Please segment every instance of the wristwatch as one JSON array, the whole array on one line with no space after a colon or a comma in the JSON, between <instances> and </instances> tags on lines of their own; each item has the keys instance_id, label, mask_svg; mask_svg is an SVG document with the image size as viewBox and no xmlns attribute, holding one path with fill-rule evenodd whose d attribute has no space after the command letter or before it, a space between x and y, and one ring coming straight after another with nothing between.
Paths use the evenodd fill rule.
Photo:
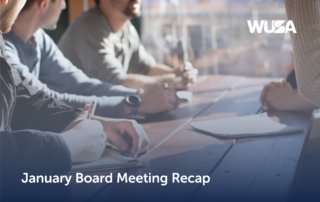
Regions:
<instances>
[{"instance_id":1,"label":"wristwatch","mask_svg":"<svg viewBox=\"0 0 320 202\"><path fill-rule=\"evenodd\" d=\"M125 102L127 103L130 108L131 106L131 111L130 115L136 116L138 113L141 101L141 99L138 95L134 94L133 95L129 95L125 98Z\"/></svg>"}]
</instances>

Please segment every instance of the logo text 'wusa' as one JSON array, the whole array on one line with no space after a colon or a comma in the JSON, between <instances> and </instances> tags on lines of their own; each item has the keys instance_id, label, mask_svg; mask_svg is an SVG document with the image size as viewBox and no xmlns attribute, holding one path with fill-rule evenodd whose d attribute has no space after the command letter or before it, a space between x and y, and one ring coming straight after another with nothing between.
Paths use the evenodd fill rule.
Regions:
<instances>
[{"instance_id":1,"label":"logo text 'wusa'","mask_svg":"<svg viewBox=\"0 0 320 202\"><path fill-rule=\"evenodd\" d=\"M252 22L253 21L248 20L248 23L249 29L252 34L256 32L258 33L262 33L263 30L266 33L286 33L290 32L297 33L293 22L291 21L287 21L287 23L285 24L286 21L284 20L273 20L271 24L271 28L269 28L268 23L267 21L263 20L259 22L256 20Z\"/></svg>"}]
</instances>

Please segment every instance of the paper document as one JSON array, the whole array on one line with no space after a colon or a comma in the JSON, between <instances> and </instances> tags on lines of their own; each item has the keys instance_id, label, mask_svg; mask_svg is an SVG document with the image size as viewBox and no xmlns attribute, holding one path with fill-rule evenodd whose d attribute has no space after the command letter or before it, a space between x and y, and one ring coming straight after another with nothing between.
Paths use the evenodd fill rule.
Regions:
<instances>
[{"instance_id":1,"label":"paper document","mask_svg":"<svg viewBox=\"0 0 320 202\"><path fill-rule=\"evenodd\" d=\"M229 138L242 138L258 136L278 135L283 134L296 132L303 131L304 127L294 127L288 126L284 124L277 123L273 121L268 117L267 112L262 114L253 115L249 116L239 117L230 118L215 120L196 122L191 123L191 126L196 129L202 131L218 136Z\"/></svg>"},{"instance_id":2,"label":"paper document","mask_svg":"<svg viewBox=\"0 0 320 202\"><path fill-rule=\"evenodd\" d=\"M71 169L71 172L82 171L106 170L113 169L124 168L135 167L139 167L143 164L140 164L138 160L134 159L129 155L131 154L124 153L112 148L111 146L106 146L106 148L103 153L101 157L97 160L92 162L78 164L74 164Z\"/></svg>"}]
</instances>

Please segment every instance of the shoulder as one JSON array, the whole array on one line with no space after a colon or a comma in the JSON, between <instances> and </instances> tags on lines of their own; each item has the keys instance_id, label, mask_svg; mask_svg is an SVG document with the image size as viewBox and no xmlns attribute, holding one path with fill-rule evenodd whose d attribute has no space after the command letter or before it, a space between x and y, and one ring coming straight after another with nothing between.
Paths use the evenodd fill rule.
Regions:
<instances>
[{"instance_id":1,"label":"shoulder","mask_svg":"<svg viewBox=\"0 0 320 202\"><path fill-rule=\"evenodd\" d=\"M12 31L8 33L3 35L3 41L4 39L5 48L4 46L7 55L8 57L8 53L10 56L10 53L18 54L17 48L16 46L18 42L15 37L15 33Z\"/></svg>"},{"instance_id":2,"label":"shoulder","mask_svg":"<svg viewBox=\"0 0 320 202\"><path fill-rule=\"evenodd\" d=\"M44 30L40 28L40 29L37 30L33 36L34 36L37 43L41 46L41 44L48 43L54 43L54 42L51 38Z\"/></svg>"},{"instance_id":3,"label":"shoulder","mask_svg":"<svg viewBox=\"0 0 320 202\"><path fill-rule=\"evenodd\" d=\"M16 51L16 45L22 42L20 38L15 34L13 30L12 29L9 33L3 34L3 38L5 45L5 49L8 50L12 50Z\"/></svg>"},{"instance_id":4,"label":"shoulder","mask_svg":"<svg viewBox=\"0 0 320 202\"><path fill-rule=\"evenodd\" d=\"M135 38L138 39L140 38L135 27L134 27L130 21L128 21L126 25L127 27L128 33L129 31L130 36Z\"/></svg>"},{"instance_id":5,"label":"shoulder","mask_svg":"<svg viewBox=\"0 0 320 202\"><path fill-rule=\"evenodd\" d=\"M74 21L70 27L76 30L82 29L80 30L84 31L89 31L94 28L107 28L105 27L106 23L106 20L104 16L102 14L97 7L95 7L89 10L90 11L85 12L81 15Z\"/></svg>"}]
</instances>

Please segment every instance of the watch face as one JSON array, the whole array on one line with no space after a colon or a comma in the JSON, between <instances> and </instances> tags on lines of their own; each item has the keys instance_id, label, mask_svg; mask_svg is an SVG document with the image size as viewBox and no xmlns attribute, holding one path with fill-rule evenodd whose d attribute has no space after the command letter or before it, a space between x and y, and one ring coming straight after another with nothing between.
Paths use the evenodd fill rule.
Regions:
<instances>
[{"instance_id":1,"label":"watch face","mask_svg":"<svg viewBox=\"0 0 320 202\"><path fill-rule=\"evenodd\" d=\"M139 96L135 95L131 95L127 97L126 100L126 101L130 106L135 107L140 106L140 104L141 100Z\"/></svg>"}]
</instances>

